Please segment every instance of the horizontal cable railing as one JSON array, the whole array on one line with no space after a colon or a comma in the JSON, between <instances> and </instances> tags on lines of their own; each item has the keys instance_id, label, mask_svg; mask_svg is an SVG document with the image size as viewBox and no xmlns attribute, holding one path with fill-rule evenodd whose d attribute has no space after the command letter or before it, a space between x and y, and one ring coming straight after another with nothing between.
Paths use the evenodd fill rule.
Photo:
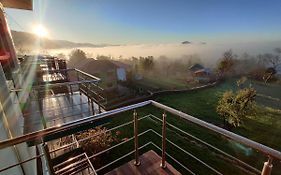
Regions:
<instances>
[{"instance_id":1,"label":"horizontal cable railing","mask_svg":"<svg viewBox=\"0 0 281 175\"><path fill-rule=\"evenodd\" d=\"M58 73L63 72L65 73L74 72L75 75L74 76L75 79L71 81L62 82L50 83L45 83L42 85L32 85L32 89L36 89L38 90L43 89L47 87L57 87L65 85L66 86L76 85L90 83L101 91L104 89L95 84L101 81L101 79L97 77L82 71L78 69L59 69L57 70L45 70L39 71L39 72L51 74L52 73ZM18 92L23 91L23 89L19 89L21 88L17 89L11 89L12 92ZM33 75L36 76L38 75Z\"/></svg>"},{"instance_id":2,"label":"horizontal cable railing","mask_svg":"<svg viewBox=\"0 0 281 175\"><path fill-rule=\"evenodd\" d=\"M179 165L183 168L189 173L193 175L195 175L195 173L185 166L172 156L170 154L166 153L167 156ZM162 151L162 149L158 146L152 142L149 143L151 144L155 147L160 151Z\"/></svg>"},{"instance_id":3,"label":"horizontal cable railing","mask_svg":"<svg viewBox=\"0 0 281 175\"><path fill-rule=\"evenodd\" d=\"M125 126L127 126L134 123L132 122L134 121L131 121L124 123L112 128L106 130L106 132L110 132L121 128ZM85 138L77 140L78 143L88 140L99 135L101 133L97 133ZM54 150L50 150L50 152L54 152L60 150L60 149L64 149L73 145L74 144L76 143L70 143L66 145L64 145L64 146ZM138 119L141 120L142 120L150 116L151 115L147 115L145 116Z\"/></svg>"},{"instance_id":4,"label":"horizontal cable railing","mask_svg":"<svg viewBox=\"0 0 281 175\"><path fill-rule=\"evenodd\" d=\"M19 144L24 142L28 142L40 139L49 135L52 135L57 133L66 131L77 127L83 125L96 122L107 118L111 118L115 115L124 112L132 110L141 107L151 104L151 101L146 101L140 103L116 109L106 112L87 117L66 123L65 123L60 126L55 126L45 129L34 132L21 136L6 140L0 141L0 149Z\"/></svg>"},{"instance_id":5,"label":"horizontal cable railing","mask_svg":"<svg viewBox=\"0 0 281 175\"><path fill-rule=\"evenodd\" d=\"M94 80L84 80L72 81L68 82L54 83L47 83L43 85L36 85L32 86L32 89L37 90L44 90L47 86L48 88L55 87L67 86L76 85L88 83L96 83L100 81L98 80L92 79ZM12 89L9 91L14 92L20 92L24 90L25 89Z\"/></svg>"},{"instance_id":6,"label":"horizontal cable railing","mask_svg":"<svg viewBox=\"0 0 281 175\"><path fill-rule=\"evenodd\" d=\"M237 142L245 145L255 149L260 152L265 154L266 155L270 156L279 160L281 160L281 152L280 152L269 147L261 144L257 142L251 140L237 134L231 132L219 127L207 122L203 121L185 113L162 104L154 101L150 102L155 106L182 118L190 122L198 125L204 128L208 129L226 137Z\"/></svg>"},{"instance_id":7,"label":"horizontal cable railing","mask_svg":"<svg viewBox=\"0 0 281 175\"><path fill-rule=\"evenodd\" d=\"M234 160L240 164L246 167L252 171L257 173L259 174L262 172L257 169L253 167L248 165L248 164L233 156L223 151L208 143L198 138L193 135L188 133L189 132L184 131L181 129L168 122L167 121L166 125L185 135L193 139L202 144L206 145L208 147L213 149L219 153L225 156L230 158L230 159ZM163 121L157 117L153 115L151 115L149 116L161 122ZM179 134L177 133L175 132L175 134ZM158 132L157 135L159 136Z\"/></svg>"},{"instance_id":8,"label":"horizontal cable railing","mask_svg":"<svg viewBox=\"0 0 281 175\"><path fill-rule=\"evenodd\" d=\"M42 111L45 112L49 112L58 111L70 108L76 107L78 108L80 106L87 105L90 103L88 102L84 102L82 103L78 103L70 105L57 107L47 107L49 108ZM37 114L41 112L40 110L36 110L38 111L33 111L28 113L24 113L23 115L24 117L32 114Z\"/></svg>"},{"instance_id":9,"label":"horizontal cable railing","mask_svg":"<svg viewBox=\"0 0 281 175\"><path fill-rule=\"evenodd\" d=\"M98 172L104 169L126 157L135 153L136 162L138 163L138 151L143 148L149 145L153 145L158 148L160 148L157 144L151 141L141 146L138 145L138 137L149 133L153 133L158 137L162 139L162 167L165 168L166 156L175 162L191 174L196 174L186 167L185 168L184 162L174 158L166 149L166 142L184 153L217 174L222 174L220 171L200 159L186 150L180 147L178 144L171 140L166 138L166 126L172 128L176 132L183 134L209 147L219 153L237 162L241 165L252 171L252 172L260 175L261 171L227 153L212 145L202 140L166 121L166 114L167 112L199 126L214 132L224 137L252 148L265 155L270 157L269 161L265 163L261 174L270 174L272 166L272 159L281 160L281 153L278 151L266 146L246 138L238 135L219 127L201 120L177 110L151 100L140 103L109 111L99 114L67 123L58 126L52 127L22 136L8 140L0 141L0 149L1 149L25 142L36 140L55 134L77 128L77 127L96 122L105 119L118 117L115 115L128 111L134 110L148 105L152 105L164 111L162 120L155 116L150 114L140 118L137 118L137 114L135 110L134 114L134 120L126 122L107 130L109 132L129 125L134 124L134 136L129 138L126 140L118 143L105 150L89 156L90 160L104 153L134 140L135 146L134 150L101 167L96 170ZM162 135L153 129L148 129L138 134L138 122L149 117L155 119L161 123L162 123ZM63 146L63 147L50 151L50 153L60 150L65 149L71 145L79 143L95 136L93 135ZM0 172L11 168L12 166L0 170ZM34 157L35 159L39 157Z\"/></svg>"}]
</instances>

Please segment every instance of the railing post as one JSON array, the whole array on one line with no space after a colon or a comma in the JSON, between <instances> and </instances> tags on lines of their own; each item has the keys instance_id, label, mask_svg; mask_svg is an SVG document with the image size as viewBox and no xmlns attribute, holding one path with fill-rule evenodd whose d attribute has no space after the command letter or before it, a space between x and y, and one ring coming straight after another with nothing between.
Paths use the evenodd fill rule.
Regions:
<instances>
[{"instance_id":1,"label":"railing post","mask_svg":"<svg viewBox=\"0 0 281 175\"><path fill-rule=\"evenodd\" d=\"M91 100L91 102L92 114L95 115L94 104L94 100Z\"/></svg>"},{"instance_id":2,"label":"railing post","mask_svg":"<svg viewBox=\"0 0 281 175\"><path fill-rule=\"evenodd\" d=\"M49 172L51 175L55 175L54 168L53 170L53 165L51 159L49 149L47 143L43 142L42 147L43 147L43 151L45 156L45 158L47 162L47 167L49 171Z\"/></svg>"},{"instance_id":3,"label":"railing post","mask_svg":"<svg viewBox=\"0 0 281 175\"><path fill-rule=\"evenodd\" d=\"M272 159L273 158L269 157L267 162L264 163L263 169L261 175L270 175L272 170L273 165L272 164Z\"/></svg>"},{"instance_id":4,"label":"railing post","mask_svg":"<svg viewBox=\"0 0 281 175\"><path fill-rule=\"evenodd\" d=\"M71 86L71 84L69 85L71 94L73 96L72 84Z\"/></svg>"},{"instance_id":5,"label":"railing post","mask_svg":"<svg viewBox=\"0 0 281 175\"><path fill-rule=\"evenodd\" d=\"M164 112L162 116L162 158L160 166L163 168L166 168L166 115L167 117L166 112Z\"/></svg>"},{"instance_id":6,"label":"railing post","mask_svg":"<svg viewBox=\"0 0 281 175\"><path fill-rule=\"evenodd\" d=\"M134 143L135 149L135 160L134 164L135 166L139 166L140 165L138 147L138 116L136 111L135 109L133 114L134 120L134 139L135 143L134 141L135 145Z\"/></svg>"},{"instance_id":7,"label":"railing post","mask_svg":"<svg viewBox=\"0 0 281 175\"><path fill-rule=\"evenodd\" d=\"M79 74L77 70L76 71L76 76L78 82L79 80Z\"/></svg>"},{"instance_id":8,"label":"railing post","mask_svg":"<svg viewBox=\"0 0 281 175\"><path fill-rule=\"evenodd\" d=\"M76 69L76 73L77 81L80 81L79 74L79 73ZM82 84L78 83L78 88L80 96L82 95L80 88L80 85Z\"/></svg>"},{"instance_id":9,"label":"railing post","mask_svg":"<svg viewBox=\"0 0 281 175\"><path fill-rule=\"evenodd\" d=\"M88 103L90 103L90 83L88 83L87 91Z\"/></svg>"},{"instance_id":10,"label":"railing post","mask_svg":"<svg viewBox=\"0 0 281 175\"><path fill-rule=\"evenodd\" d=\"M98 113L101 113L101 107L98 103Z\"/></svg>"}]
</instances>

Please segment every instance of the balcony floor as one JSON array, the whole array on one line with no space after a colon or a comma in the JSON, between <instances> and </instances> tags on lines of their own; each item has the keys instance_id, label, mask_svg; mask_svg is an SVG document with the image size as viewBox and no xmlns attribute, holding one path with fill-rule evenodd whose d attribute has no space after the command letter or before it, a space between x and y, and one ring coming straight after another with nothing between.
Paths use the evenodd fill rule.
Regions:
<instances>
[{"instance_id":1,"label":"balcony floor","mask_svg":"<svg viewBox=\"0 0 281 175\"><path fill-rule=\"evenodd\" d=\"M87 98L83 93L80 97L79 93L75 93L71 95L60 94L48 96L45 98L41 99L42 108L42 112L41 114L38 101L31 101L30 106L29 104L28 110L24 115L24 132L25 134L54 126L60 125L71 121L87 117L93 114L93 111L88 103ZM95 112L98 112L98 107L94 104Z\"/></svg>"},{"instance_id":2,"label":"balcony floor","mask_svg":"<svg viewBox=\"0 0 281 175\"><path fill-rule=\"evenodd\" d=\"M135 166L134 164L134 160L131 161L117 168L106 174L107 175L129 175L127 174L134 175L180 175L180 173L174 168L169 164L167 162L167 167L164 169L160 167L161 159L161 158L158 154L151 150L147 152L140 156L140 160L141 164L140 166Z\"/></svg>"}]
</instances>

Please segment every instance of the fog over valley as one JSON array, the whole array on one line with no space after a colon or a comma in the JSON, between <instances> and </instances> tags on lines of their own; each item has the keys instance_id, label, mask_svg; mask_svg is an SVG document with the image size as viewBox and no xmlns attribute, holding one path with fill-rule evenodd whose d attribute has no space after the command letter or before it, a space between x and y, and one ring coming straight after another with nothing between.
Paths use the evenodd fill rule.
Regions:
<instances>
[{"instance_id":1,"label":"fog over valley","mask_svg":"<svg viewBox=\"0 0 281 175\"><path fill-rule=\"evenodd\" d=\"M192 42L189 44L176 43L166 44L149 44L127 45L112 46L98 47L82 47L78 48L86 52L88 57L93 58L100 55L110 56L115 59L122 58L153 56L157 58L157 57L161 56L165 56L172 59L177 58L183 57L189 55L193 55L200 58L203 63L210 66L214 65L219 58L221 58L222 54L227 50L232 49L233 53L239 55L246 53L250 55L254 55L263 54L268 52L272 52L273 49L281 46L281 41L276 41L274 42L255 42L233 43L224 44L220 43L216 44L204 43L198 43ZM74 49L72 48L65 49L50 49L46 52L56 55L60 53L67 55Z\"/></svg>"}]
</instances>

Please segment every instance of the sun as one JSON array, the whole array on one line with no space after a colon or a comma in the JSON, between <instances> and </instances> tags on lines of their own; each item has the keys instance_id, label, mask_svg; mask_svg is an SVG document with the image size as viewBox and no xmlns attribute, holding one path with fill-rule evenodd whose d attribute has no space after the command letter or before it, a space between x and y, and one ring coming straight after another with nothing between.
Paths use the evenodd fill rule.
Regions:
<instances>
[{"instance_id":1,"label":"sun","mask_svg":"<svg viewBox=\"0 0 281 175\"><path fill-rule=\"evenodd\" d=\"M48 36L48 32L46 28L44 26L40 25L37 25L33 27L33 33L37 35L38 37L42 38L43 37L47 37Z\"/></svg>"}]
</instances>

